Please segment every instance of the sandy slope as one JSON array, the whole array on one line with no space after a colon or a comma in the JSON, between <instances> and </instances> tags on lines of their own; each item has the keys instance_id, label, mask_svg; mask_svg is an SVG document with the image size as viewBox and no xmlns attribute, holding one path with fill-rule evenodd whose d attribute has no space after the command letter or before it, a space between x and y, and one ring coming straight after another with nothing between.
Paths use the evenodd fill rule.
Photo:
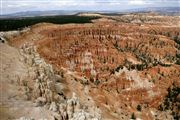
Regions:
<instances>
[{"instance_id":1,"label":"sandy slope","mask_svg":"<svg viewBox=\"0 0 180 120\"><path fill-rule=\"evenodd\" d=\"M33 118L40 119L44 118L49 119L53 119L49 117L50 112L45 112L47 111L45 108L41 107L34 107L32 102L26 100L28 99L26 95L24 95L25 90L26 88L21 86L18 84L17 83L18 80L26 79L27 77L27 67L21 61L22 58L21 57L17 49L9 46L10 45L0 43L0 66L1 64L0 71L0 92L1 90L0 99L0 119L3 120L16 119L24 117L29 118Z\"/></svg>"}]
</instances>

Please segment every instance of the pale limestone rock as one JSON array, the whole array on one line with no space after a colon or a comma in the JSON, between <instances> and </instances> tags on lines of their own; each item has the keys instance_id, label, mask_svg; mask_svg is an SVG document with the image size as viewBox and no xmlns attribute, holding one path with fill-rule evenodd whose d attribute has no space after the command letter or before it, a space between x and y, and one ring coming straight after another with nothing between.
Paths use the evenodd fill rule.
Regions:
<instances>
[{"instance_id":1,"label":"pale limestone rock","mask_svg":"<svg viewBox=\"0 0 180 120\"><path fill-rule=\"evenodd\" d=\"M67 102L67 113L69 118L72 118L73 117L74 109L74 105L72 100L70 98Z\"/></svg>"},{"instance_id":2,"label":"pale limestone rock","mask_svg":"<svg viewBox=\"0 0 180 120\"><path fill-rule=\"evenodd\" d=\"M58 110L58 108L55 102L52 102L49 109L50 110L54 112L57 112Z\"/></svg>"},{"instance_id":3,"label":"pale limestone rock","mask_svg":"<svg viewBox=\"0 0 180 120\"><path fill-rule=\"evenodd\" d=\"M41 96L40 83L38 79L36 79L36 83L34 84L33 97L36 98L40 97Z\"/></svg>"}]
</instances>

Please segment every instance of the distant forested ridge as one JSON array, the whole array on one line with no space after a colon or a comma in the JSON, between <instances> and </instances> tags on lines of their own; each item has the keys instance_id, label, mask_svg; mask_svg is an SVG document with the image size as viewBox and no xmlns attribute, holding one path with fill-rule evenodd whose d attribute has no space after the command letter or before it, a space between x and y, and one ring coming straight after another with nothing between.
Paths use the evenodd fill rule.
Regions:
<instances>
[{"instance_id":1,"label":"distant forested ridge","mask_svg":"<svg viewBox=\"0 0 180 120\"><path fill-rule=\"evenodd\" d=\"M61 16L44 16L32 17L16 18L8 18L0 19L0 31L6 31L22 29L22 28L26 27L39 23L43 22L59 24L76 23L91 23L91 20L99 18L99 17L84 16L70 15L63 15Z\"/></svg>"}]
</instances>

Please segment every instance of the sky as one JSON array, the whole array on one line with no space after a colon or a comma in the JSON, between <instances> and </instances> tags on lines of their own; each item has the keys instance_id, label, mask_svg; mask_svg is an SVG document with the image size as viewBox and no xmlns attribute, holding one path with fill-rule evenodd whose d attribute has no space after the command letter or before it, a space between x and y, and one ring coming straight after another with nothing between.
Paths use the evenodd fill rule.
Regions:
<instances>
[{"instance_id":1,"label":"sky","mask_svg":"<svg viewBox=\"0 0 180 120\"><path fill-rule=\"evenodd\" d=\"M119 11L138 8L158 7L180 7L180 0L0 0L1 7L0 11L1 15L5 14L9 14L18 12L31 11L38 11L57 10L78 10L97 11Z\"/></svg>"}]
</instances>

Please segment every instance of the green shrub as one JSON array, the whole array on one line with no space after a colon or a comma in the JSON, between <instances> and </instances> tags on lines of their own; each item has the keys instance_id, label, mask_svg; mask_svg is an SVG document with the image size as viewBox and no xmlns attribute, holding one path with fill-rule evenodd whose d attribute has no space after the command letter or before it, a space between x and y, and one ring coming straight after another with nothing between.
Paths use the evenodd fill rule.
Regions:
<instances>
[{"instance_id":1,"label":"green shrub","mask_svg":"<svg viewBox=\"0 0 180 120\"><path fill-rule=\"evenodd\" d=\"M141 106L139 105L137 105L137 110L140 111L141 111Z\"/></svg>"}]
</instances>

